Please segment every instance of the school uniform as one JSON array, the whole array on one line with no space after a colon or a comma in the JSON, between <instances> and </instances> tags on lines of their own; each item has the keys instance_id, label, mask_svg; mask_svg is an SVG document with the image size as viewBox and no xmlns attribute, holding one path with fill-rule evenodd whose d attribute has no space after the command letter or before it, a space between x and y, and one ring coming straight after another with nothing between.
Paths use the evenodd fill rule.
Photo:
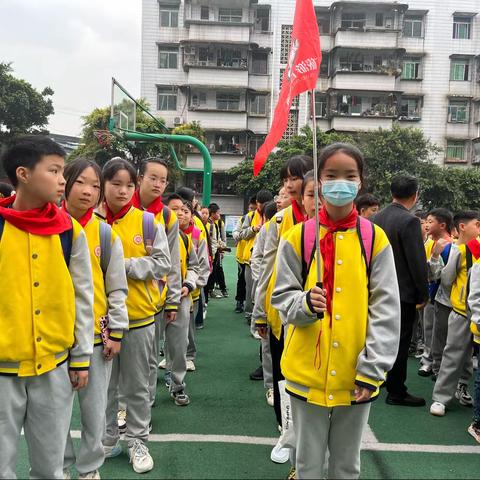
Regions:
<instances>
[{"instance_id":1,"label":"school uniform","mask_svg":"<svg viewBox=\"0 0 480 480\"><path fill-rule=\"evenodd\" d=\"M360 473L360 449L362 433L367 423L370 403L356 404L354 395L355 385L372 390L372 400L378 396L380 386L395 360L399 342L400 322L400 302L392 250L384 231L375 226L375 230L369 276L366 267L359 236L355 228L333 232L332 266L334 277L331 289L331 305L320 322L311 305L308 292L316 283L316 254L311 264L303 275L302 226L297 224L281 240L277 260L276 280L272 296L272 305L282 313L288 326L281 366L286 380L286 389L292 398L292 411L296 437L296 466L297 478L322 478L326 451L330 452L328 478L357 478ZM323 225L319 228L321 240L328 234ZM321 265L324 278L325 257Z\"/></svg>"},{"instance_id":2,"label":"school uniform","mask_svg":"<svg viewBox=\"0 0 480 480\"><path fill-rule=\"evenodd\" d=\"M188 337L190 321L190 314L192 307L192 300L191 293L195 290L198 277L199 262L191 239L181 231L179 238L180 265L182 282L182 286L186 286L190 292L187 296L182 298L177 314L176 320L165 326L165 347L166 369L171 372L170 392L175 393L185 390L185 382L187 357Z\"/></svg>"},{"instance_id":3,"label":"school uniform","mask_svg":"<svg viewBox=\"0 0 480 480\"><path fill-rule=\"evenodd\" d=\"M111 379L108 390L107 427L103 443L107 446L114 446L119 440L117 417L119 384L128 414L128 419L125 436L128 446L131 447L136 439L145 443L148 439L148 430L151 417L150 391L149 386L150 371L149 364L154 343L155 331L155 319L163 288L162 280L171 270L170 254L165 229L154 219L154 236L150 255L146 250L143 227L145 213L132 206L109 221L113 230L122 240L125 259L125 267L128 284L128 296L126 302L129 319L129 331L124 334L121 352L113 361Z\"/></svg>"},{"instance_id":4,"label":"school uniform","mask_svg":"<svg viewBox=\"0 0 480 480\"><path fill-rule=\"evenodd\" d=\"M245 270L245 265L243 261L243 253L245 244L245 240L240 239L240 234L245 216L244 214L238 221L235 227L232 232L232 237L235 242L236 248L237 274L237 286L235 300L240 303L244 304L246 297Z\"/></svg>"},{"instance_id":5,"label":"school uniform","mask_svg":"<svg viewBox=\"0 0 480 480\"><path fill-rule=\"evenodd\" d=\"M470 329L473 335L473 340L476 345L480 345L480 263L475 263L472 267L470 277L470 291L468 297L468 311L470 318ZM473 411L473 421L479 424L480 420L480 369L477 368L475 382L475 391Z\"/></svg>"},{"instance_id":6,"label":"school uniform","mask_svg":"<svg viewBox=\"0 0 480 480\"><path fill-rule=\"evenodd\" d=\"M187 233L185 232L192 242L198 259L198 275L195 289L191 294L193 306L190 316L190 321L188 337L187 360L195 361L197 350L195 342L195 319L197 316L199 309L199 304L201 301L201 292L203 288L207 284L210 273L210 264L209 260L207 240L204 233L195 226L193 226L192 231Z\"/></svg>"},{"instance_id":7,"label":"school uniform","mask_svg":"<svg viewBox=\"0 0 480 480\"><path fill-rule=\"evenodd\" d=\"M473 372L471 335L469 322L467 318L467 287L468 279L467 256L467 245L452 245L448 262L442 272L441 277L442 286L450 297L452 308L448 321L446 342L437 378L432 396L433 401L446 405L453 399L460 377L465 385L467 384Z\"/></svg>"},{"instance_id":8,"label":"school uniform","mask_svg":"<svg viewBox=\"0 0 480 480\"><path fill-rule=\"evenodd\" d=\"M105 360L103 353L103 348L101 320L108 319L103 335L108 335L111 340L121 342L124 332L128 330L128 315L125 303L128 291L122 243L119 237L112 231L110 226L106 224L101 225L101 221L93 215L84 227L90 253L90 262L92 269L94 293L94 309L95 331L93 354L91 358L88 383L86 387L78 391L78 397L80 408L82 432L78 453L75 454L72 438L69 433L65 450L64 469L68 469L75 464L78 474L86 474L99 469L104 464L104 451L102 443L106 418L107 394L111 371L112 361ZM102 268L102 257L107 252L102 252L101 241L101 228L110 230L110 258L105 273Z\"/></svg>"},{"instance_id":9,"label":"school uniform","mask_svg":"<svg viewBox=\"0 0 480 480\"><path fill-rule=\"evenodd\" d=\"M31 478L63 478L63 457L69 428L73 402L73 391L67 370L88 370L93 348L93 284L86 236L81 226L52 204L27 212L13 212L19 215L41 216L48 211L59 221L54 224L56 233L32 232L31 225L15 226L4 211L9 209L16 197L11 197L0 202L0 214L4 220L0 249L0 288L3 293L0 299L0 426L0 478L16 478L16 460L22 427L28 445ZM68 254L62 247L60 232L70 231Z\"/></svg>"}]
</instances>

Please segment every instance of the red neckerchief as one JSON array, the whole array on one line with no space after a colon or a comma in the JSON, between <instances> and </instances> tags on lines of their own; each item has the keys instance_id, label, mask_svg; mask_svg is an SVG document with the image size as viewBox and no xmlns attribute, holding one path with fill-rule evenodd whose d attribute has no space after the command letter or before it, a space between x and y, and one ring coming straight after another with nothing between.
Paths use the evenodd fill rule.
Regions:
<instances>
[{"instance_id":1,"label":"red neckerchief","mask_svg":"<svg viewBox=\"0 0 480 480\"><path fill-rule=\"evenodd\" d=\"M93 207L89 209L88 209L86 213L79 219L77 219L77 220L84 229L87 224L88 224L92 217L94 212L94 208ZM68 209L65 200L63 200L62 203L62 209L68 213Z\"/></svg>"},{"instance_id":2,"label":"red neckerchief","mask_svg":"<svg viewBox=\"0 0 480 480\"><path fill-rule=\"evenodd\" d=\"M480 258L480 243L476 237L475 239L473 239L467 243L467 246L471 252L474 258L476 259Z\"/></svg>"},{"instance_id":3,"label":"red neckerchief","mask_svg":"<svg viewBox=\"0 0 480 480\"><path fill-rule=\"evenodd\" d=\"M107 223L111 225L117 220L124 217L128 212L132 206L132 202L130 200L117 214L113 214L113 213L110 209L107 204L105 204L106 212L106 217Z\"/></svg>"},{"instance_id":4,"label":"red neckerchief","mask_svg":"<svg viewBox=\"0 0 480 480\"><path fill-rule=\"evenodd\" d=\"M188 227L186 229L182 229L183 232L188 235L192 234L194 227L193 221L192 223L190 223Z\"/></svg>"},{"instance_id":5,"label":"red neckerchief","mask_svg":"<svg viewBox=\"0 0 480 480\"><path fill-rule=\"evenodd\" d=\"M157 197L145 210L156 215L162 211L164 206L161 197ZM143 211L143 207L141 202L139 190L136 190L132 198L132 203L134 207Z\"/></svg>"},{"instance_id":6,"label":"red neckerchief","mask_svg":"<svg viewBox=\"0 0 480 480\"><path fill-rule=\"evenodd\" d=\"M355 206L349 215L337 222L332 221L328 214L325 206L323 206L319 214L320 224L327 229L327 233L325 235L320 241L320 248L323 261L323 287L326 291L327 297L327 310L331 316L332 310L332 302L334 279L334 268L335 256L334 233L341 230L351 229L356 227L358 217L358 213Z\"/></svg>"},{"instance_id":7,"label":"red neckerchief","mask_svg":"<svg viewBox=\"0 0 480 480\"><path fill-rule=\"evenodd\" d=\"M56 205L52 203L47 203L44 207L30 210L19 211L11 208L17 196L6 197L0 200L0 215L6 221L21 230L31 234L40 235L51 235L60 234L72 228L72 222L67 213L62 210Z\"/></svg>"},{"instance_id":8,"label":"red neckerchief","mask_svg":"<svg viewBox=\"0 0 480 480\"><path fill-rule=\"evenodd\" d=\"M306 217L303 213L302 209L295 199L291 201L292 209L294 217L295 223L301 223L305 221Z\"/></svg>"}]
</instances>

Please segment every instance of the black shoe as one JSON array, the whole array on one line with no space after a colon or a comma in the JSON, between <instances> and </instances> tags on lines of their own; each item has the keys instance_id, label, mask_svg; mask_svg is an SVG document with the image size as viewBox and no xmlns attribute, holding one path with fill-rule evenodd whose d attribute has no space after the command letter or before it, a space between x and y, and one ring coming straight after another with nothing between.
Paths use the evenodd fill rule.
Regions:
<instances>
[{"instance_id":1,"label":"black shoe","mask_svg":"<svg viewBox=\"0 0 480 480\"><path fill-rule=\"evenodd\" d=\"M432 372L431 379L433 382L436 382L437 378L437 374L433 373Z\"/></svg>"},{"instance_id":2,"label":"black shoe","mask_svg":"<svg viewBox=\"0 0 480 480\"><path fill-rule=\"evenodd\" d=\"M386 403L390 405L406 406L413 407L419 407L427 405L423 398L413 396L407 393L403 396L396 396L389 393L386 398Z\"/></svg>"},{"instance_id":3,"label":"black shoe","mask_svg":"<svg viewBox=\"0 0 480 480\"><path fill-rule=\"evenodd\" d=\"M160 357L164 357L164 350L162 349L159 350L159 355Z\"/></svg>"},{"instance_id":4,"label":"black shoe","mask_svg":"<svg viewBox=\"0 0 480 480\"><path fill-rule=\"evenodd\" d=\"M262 366L260 366L253 372L249 375L250 379L256 381L264 380L263 379L263 370Z\"/></svg>"},{"instance_id":5,"label":"black shoe","mask_svg":"<svg viewBox=\"0 0 480 480\"><path fill-rule=\"evenodd\" d=\"M419 368L418 372L417 372L419 376L424 377L428 377L432 375L432 370L428 367L424 368L423 366Z\"/></svg>"},{"instance_id":6,"label":"black shoe","mask_svg":"<svg viewBox=\"0 0 480 480\"><path fill-rule=\"evenodd\" d=\"M242 313L244 310L244 306L243 302L237 301L236 304L235 312L238 313Z\"/></svg>"},{"instance_id":7,"label":"black shoe","mask_svg":"<svg viewBox=\"0 0 480 480\"><path fill-rule=\"evenodd\" d=\"M224 298L228 298L229 294L228 296L228 291L226 289L222 289L224 290L221 290L221 293Z\"/></svg>"}]
</instances>

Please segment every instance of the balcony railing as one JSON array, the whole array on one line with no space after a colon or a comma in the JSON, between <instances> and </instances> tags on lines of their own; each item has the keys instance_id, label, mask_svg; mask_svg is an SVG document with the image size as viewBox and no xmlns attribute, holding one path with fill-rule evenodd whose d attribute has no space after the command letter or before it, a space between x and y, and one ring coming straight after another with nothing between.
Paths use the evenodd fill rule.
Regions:
<instances>
[{"instance_id":1,"label":"balcony railing","mask_svg":"<svg viewBox=\"0 0 480 480\"><path fill-rule=\"evenodd\" d=\"M184 63L185 68L186 67L223 68L229 69L248 70L248 59L246 58L226 60L222 59L212 60L201 60L197 58L185 56Z\"/></svg>"}]
</instances>

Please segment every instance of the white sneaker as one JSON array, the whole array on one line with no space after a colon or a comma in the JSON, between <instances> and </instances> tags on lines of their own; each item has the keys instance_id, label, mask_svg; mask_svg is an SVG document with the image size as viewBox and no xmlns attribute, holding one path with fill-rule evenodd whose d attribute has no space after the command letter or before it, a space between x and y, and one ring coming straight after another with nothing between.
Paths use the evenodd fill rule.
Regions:
<instances>
[{"instance_id":1,"label":"white sneaker","mask_svg":"<svg viewBox=\"0 0 480 480\"><path fill-rule=\"evenodd\" d=\"M133 470L137 473L144 473L152 470L154 466L154 462L149 452L148 447L144 443L137 439L136 439L131 447L128 448L129 455L130 459L130 463L132 463Z\"/></svg>"},{"instance_id":2,"label":"white sneaker","mask_svg":"<svg viewBox=\"0 0 480 480\"><path fill-rule=\"evenodd\" d=\"M430 412L432 415L441 417L445 415L445 405L439 402L433 402L433 403L430 408Z\"/></svg>"},{"instance_id":3,"label":"white sneaker","mask_svg":"<svg viewBox=\"0 0 480 480\"><path fill-rule=\"evenodd\" d=\"M187 360L186 367L187 371L195 371L196 369L194 362L191 360Z\"/></svg>"},{"instance_id":4,"label":"white sneaker","mask_svg":"<svg viewBox=\"0 0 480 480\"><path fill-rule=\"evenodd\" d=\"M71 474L70 469L64 469L63 472L63 476L64 480L71 480Z\"/></svg>"},{"instance_id":5,"label":"white sneaker","mask_svg":"<svg viewBox=\"0 0 480 480\"><path fill-rule=\"evenodd\" d=\"M126 410L122 410L124 409L117 411L117 420L119 432L121 434L125 433L126 429Z\"/></svg>"},{"instance_id":6,"label":"white sneaker","mask_svg":"<svg viewBox=\"0 0 480 480\"><path fill-rule=\"evenodd\" d=\"M252 333L253 338L259 340L261 340L262 339L258 332L259 331L254 331L256 332Z\"/></svg>"},{"instance_id":7,"label":"white sneaker","mask_svg":"<svg viewBox=\"0 0 480 480\"><path fill-rule=\"evenodd\" d=\"M159 364L159 366L158 364L159 368L164 369L166 369L166 358L164 358Z\"/></svg>"},{"instance_id":8,"label":"white sneaker","mask_svg":"<svg viewBox=\"0 0 480 480\"><path fill-rule=\"evenodd\" d=\"M267 388L266 396L267 404L272 407L274 406L274 395L273 388L269 388L268 390Z\"/></svg>"},{"instance_id":9,"label":"white sneaker","mask_svg":"<svg viewBox=\"0 0 480 480\"><path fill-rule=\"evenodd\" d=\"M98 470L97 470L84 474L79 474L78 479L81 480L100 480L101 478Z\"/></svg>"},{"instance_id":10,"label":"white sneaker","mask_svg":"<svg viewBox=\"0 0 480 480\"><path fill-rule=\"evenodd\" d=\"M290 455L290 449L286 448L283 448L279 447L278 443L277 443L271 452L271 458L272 462L276 463L283 464L289 461Z\"/></svg>"}]
</instances>

